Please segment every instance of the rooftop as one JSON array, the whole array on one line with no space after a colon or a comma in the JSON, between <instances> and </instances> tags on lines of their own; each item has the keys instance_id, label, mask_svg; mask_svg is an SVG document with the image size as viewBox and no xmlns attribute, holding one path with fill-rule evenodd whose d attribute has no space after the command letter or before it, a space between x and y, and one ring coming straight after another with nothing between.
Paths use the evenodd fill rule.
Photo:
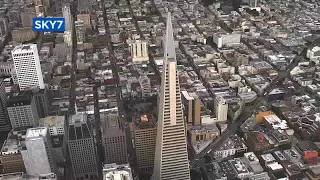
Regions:
<instances>
[{"instance_id":1,"label":"rooftop","mask_svg":"<svg viewBox=\"0 0 320 180\"><path fill-rule=\"evenodd\" d=\"M50 127L63 127L65 122L65 116L48 116L44 118L40 118L39 122L39 126Z\"/></svg>"},{"instance_id":2,"label":"rooftop","mask_svg":"<svg viewBox=\"0 0 320 180\"><path fill-rule=\"evenodd\" d=\"M276 161L272 154L268 153L270 154L265 154L261 155L262 159L267 163L273 162Z\"/></svg>"},{"instance_id":3,"label":"rooftop","mask_svg":"<svg viewBox=\"0 0 320 180\"><path fill-rule=\"evenodd\" d=\"M244 164L240 159L241 158L234 158L236 159L229 160L230 164L233 166L237 173L237 174L246 173L248 172L248 170Z\"/></svg>"},{"instance_id":4,"label":"rooftop","mask_svg":"<svg viewBox=\"0 0 320 180\"><path fill-rule=\"evenodd\" d=\"M87 116L84 114L76 114L71 117L71 120L69 124L69 140L73 140L86 139L91 138L91 133L89 125L87 123Z\"/></svg>"},{"instance_id":5,"label":"rooftop","mask_svg":"<svg viewBox=\"0 0 320 180\"><path fill-rule=\"evenodd\" d=\"M21 172L17 173L3 174L0 174L0 180L57 180L57 176L56 175L52 173L46 174L42 174L38 176L32 176L25 174Z\"/></svg>"},{"instance_id":6,"label":"rooftop","mask_svg":"<svg viewBox=\"0 0 320 180\"><path fill-rule=\"evenodd\" d=\"M118 165L114 163L115 164L105 164L103 168L103 180L133 180L133 176L131 170L131 169L129 166L129 164Z\"/></svg>"},{"instance_id":7,"label":"rooftop","mask_svg":"<svg viewBox=\"0 0 320 180\"><path fill-rule=\"evenodd\" d=\"M26 130L23 130L19 131L10 131L8 135L7 139L4 143L1 150L1 155L5 155L12 154L20 153L20 150L24 148L25 148L25 143L24 145L25 137L27 132Z\"/></svg>"},{"instance_id":8,"label":"rooftop","mask_svg":"<svg viewBox=\"0 0 320 180\"><path fill-rule=\"evenodd\" d=\"M26 53L32 51L37 51L37 45L35 44L23 44L25 45L20 45L15 47L12 52L14 54Z\"/></svg>"},{"instance_id":9,"label":"rooftop","mask_svg":"<svg viewBox=\"0 0 320 180\"><path fill-rule=\"evenodd\" d=\"M18 93L13 93L8 97L7 102L8 107L18 106L29 105L30 105L33 97L32 92L33 91L21 91Z\"/></svg>"},{"instance_id":10,"label":"rooftop","mask_svg":"<svg viewBox=\"0 0 320 180\"><path fill-rule=\"evenodd\" d=\"M256 156L253 152L247 152L249 153L245 153L244 156L251 162L259 162L258 158Z\"/></svg>"},{"instance_id":11,"label":"rooftop","mask_svg":"<svg viewBox=\"0 0 320 180\"><path fill-rule=\"evenodd\" d=\"M79 124L84 123L87 121L87 116L86 114L82 114L78 113L80 114L72 115L70 119L69 124L76 124L81 123Z\"/></svg>"},{"instance_id":12,"label":"rooftop","mask_svg":"<svg viewBox=\"0 0 320 180\"><path fill-rule=\"evenodd\" d=\"M151 115L143 114L145 115L141 115L138 119L137 117L134 121L135 128L139 129L154 128L156 124L154 117Z\"/></svg>"},{"instance_id":13,"label":"rooftop","mask_svg":"<svg viewBox=\"0 0 320 180\"><path fill-rule=\"evenodd\" d=\"M46 135L48 131L47 127L39 127L35 128L29 128L27 131L26 137L27 139L30 138L35 138L39 137L46 136Z\"/></svg>"},{"instance_id":14,"label":"rooftop","mask_svg":"<svg viewBox=\"0 0 320 180\"><path fill-rule=\"evenodd\" d=\"M219 130L215 124L207 124L205 125L194 125L190 128L190 132L193 133L202 133L200 132L214 133L219 132Z\"/></svg>"}]
</instances>

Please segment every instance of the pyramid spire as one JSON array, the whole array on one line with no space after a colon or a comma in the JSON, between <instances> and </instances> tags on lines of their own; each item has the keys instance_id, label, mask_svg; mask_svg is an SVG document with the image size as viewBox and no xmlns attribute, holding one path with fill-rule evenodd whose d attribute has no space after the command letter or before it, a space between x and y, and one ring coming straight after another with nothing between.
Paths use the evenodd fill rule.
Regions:
<instances>
[{"instance_id":1,"label":"pyramid spire","mask_svg":"<svg viewBox=\"0 0 320 180\"><path fill-rule=\"evenodd\" d=\"M172 25L171 12L168 12L167 20L166 25L165 45L164 54L164 59L167 60L175 61L176 60L176 56L174 42L173 30Z\"/></svg>"},{"instance_id":2,"label":"pyramid spire","mask_svg":"<svg viewBox=\"0 0 320 180\"><path fill-rule=\"evenodd\" d=\"M190 180L190 170L189 166L186 136L183 111L182 106L180 89L176 58L172 25L170 12L168 15L166 29L164 52L164 61L161 82L158 105L158 115L157 136L155 154L154 169L153 180Z\"/></svg>"}]
</instances>

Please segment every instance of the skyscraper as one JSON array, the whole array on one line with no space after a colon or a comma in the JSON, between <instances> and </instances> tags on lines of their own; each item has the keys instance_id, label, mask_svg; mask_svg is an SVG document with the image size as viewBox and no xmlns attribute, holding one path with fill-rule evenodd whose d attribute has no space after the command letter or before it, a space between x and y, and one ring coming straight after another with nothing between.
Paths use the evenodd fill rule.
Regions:
<instances>
[{"instance_id":1,"label":"skyscraper","mask_svg":"<svg viewBox=\"0 0 320 180\"><path fill-rule=\"evenodd\" d=\"M182 101L184 105L184 110L187 121L188 124L193 125L197 125L201 124L201 101L197 95L197 94L193 92L189 92L184 90L184 91L181 92L182 96Z\"/></svg>"},{"instance_id":2,"label":"skyscraper","mask_svg":"<svg viewBox=\"0 0 320 180\"><path fill-rule=\"evenodd\" d=\"M11 129L10 124L10 122L7 109L7 98L5 89L5 85L2 78L1 80L0 78L0 131L9 131Z\"/></svg>"},{"instance_id":3,"label":"skyscraper","mask_svg":"<svg viewBox=\"0 0 320 180\"><path fill-rule=\"evenodd\" d=\"M165 44L163 70L158 105L159 109L158 114L158 121L155 158L153 180L190 180L190 176L185 128L181 99L179 80L177 72L177 65L176 58L172 25L171 20L171 13L169 12L167 18Z\"/></svg>"},{"instance_id":4,"label":"skyscraper","mask_svg":"<svg viewBox=\"0 0 320 180\"><path fill-rule=\"evenodd\" d=\"M45 88L40 64L40 60L38 52L38 49L36 44L26 44L15 47L13 51L12 50L12 55L16 72L20 89L21 90L23 90L28 87L40 87L38 88L43 89Z\"/></svg>"},{"instance_id":5,"label":"skyscraper","mask_svg":"<svg viewBox=\"0 0 320 180\"><path fill-rule=\"evenodd\" d=\"M26 143L26 150L21 151L21 152L24 162L27 174L32 175L38 175L52 173L57 173L57 166L53 156L52 150L52 146L51 141L48 130L46 127L40 127L36 128L31 128L27 130L25 145Z\"/></svg>"},{"instance_id":6,"label":"skyscraper","mask_svg":"<svg viewBox=\"0 0 320 180\"><path fill-rule=\"evenodd\" d=\"M124 164L128 163L127 151L126 144L126 139L125 132L121 129L120 129L118 112L114 113L104 114L101 114L100 118L101 120L102 134L102 144L104 148L105 154L105 163L108 164L114 163L119 164Z\"/></svg>"},{"instance_id":7,"label":"skyscraper","mask_svg":"<svg viewBox=\"0 0 320 180\"><path fill-rule=\"evenodd\" d=\"M0 18L0 36L5 36L8 32L8 22L7 18Z\"/></svg>"},{"instance_id":8,"label":"skyscraper","mask_svg":"<svg viewBox=\"0 0 320 180\"><path fill-rule=\"evenodd\" d=\"M145 115L143 115L138 118L133 118L133 130L135 146L135 152L136 156L137 166L138 167L140 172L150 172L153 170L156 142L156 138L157 128L155 119L150 115L149 116Z\"/></svg>"},{"instance_id":9,"label":"skyscraper","mask_svg":"<svg viewBox=\"0 0 320 180\"><path fill-rule=\"evenodd\" d=\"M215 97L214 102L214 109L217 119L218 122L225 122L227 121L228 109L228 105L224 98L220 96L216 96L218 97Z\"/></svg>"},{"instance_id":10,"label":"skyscraper","mask_svg":"<svg viewBox=\"0 0 320 180\"><path fill-rule=\"evenodd\" d=\"M72 116L69 123L68 134L68 144L74 179L97 179L99 176L99 172L98 167L95 147L94 140L91 127L87 120L87 115L83 114L77 114Z\"/></svg>"},{"instance_id":11,"label":"skyscraper","mask_svg":"<svg viewBox=\"0 0 320 180\"><path fill-rule=\"evenodd\" d=\"M71 31L72 29L72 18L70 9L70 5L69 4L65 4L62 8L63 17L65 18L65 30L67 31Z\"/></svg>"},{"instance_id":12,"label":"skyscraper","mask_svg":"<svg viewBox=\"0 0 320 180\"><path fill-rule=\"evenodd\" d=\"M9 116L10 121L13 129L21 127L29 127L34 126L34 127L38 126L39 122L39 119L36 106L35 99L31 91L20 91L19 93L15 93L9 96L7 100L7 108Z\"/></svg>"},{"instance_id":13,"label":"skyscraper","mask_svg":"<svg viewBox=\"0 0 320 180\"><path fill-rule=\"evenodd\" d=\"M77 42L78 44L82 44L85 40L85 29L84 22L80 20L76 21L75 22L75 26L76 34Z\"/></svg>"}]
</instances>

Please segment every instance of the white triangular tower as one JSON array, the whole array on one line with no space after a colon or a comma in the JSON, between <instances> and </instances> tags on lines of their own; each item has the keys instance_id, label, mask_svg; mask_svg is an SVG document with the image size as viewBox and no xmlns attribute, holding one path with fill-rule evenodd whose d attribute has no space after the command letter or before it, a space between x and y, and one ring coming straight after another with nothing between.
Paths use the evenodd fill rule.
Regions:
<instances>
[{"instance_id":1,"label":"white triangular tower","mask_svg":"<svg viewBox=\"0 0 320 180\"><path fill-rule=\"evenodd\" d=\"M179 82L177 71L177 66L173 32L170 11L167 18L164 54L164 69L162 73L161 87L160 89L158 107L159 105L157 137L153 178L155 180L190 180L190 173L188 157L186 135L183 114Z\"/></svg>"}]
</instances>

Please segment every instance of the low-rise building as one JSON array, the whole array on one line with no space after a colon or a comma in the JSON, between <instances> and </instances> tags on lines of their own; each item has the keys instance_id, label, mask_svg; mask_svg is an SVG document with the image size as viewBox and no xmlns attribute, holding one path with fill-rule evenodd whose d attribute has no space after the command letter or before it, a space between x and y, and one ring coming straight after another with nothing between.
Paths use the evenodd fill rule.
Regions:
<instances>
[{"instance_id":1,"label":"low-rise building","mask_svg":"<svg viewBox=\"0 0 320 180\"><path fill-rule=\"evenodd\" d=\"M129 165L129 164L118 165L114 163L112 164L105 164L102 171L103 171L103 180L111 180L109 179L118 180L124 179L127 180L133 180L133 177L131 169Z\"/></svg>"},{"instance_id":2,"label":"low-rise building","mask_svg":"<svg viewBox=\"0 0 320 180\"><path fill-rule=\"evenodd\" d=\"M26 149L25 144L26 129L22 131L10 131L6 140L3 145L1 149L0 160L1 165L3 169L3 173L7 173L24 172L26 171L23 159L21 154L21 150L25 150Z\"/></svg>"},{"instance_id":3,"label":"low-rise building","mask_svg":"<svg viewBox=\"0 0 320 180\"><path fill-rule=\"evenodd\" d=\"M39 126L46 127L49 129L49 132L51 136L62 135L66 134L65 133L66 127L65 119L65 116L48 116L44 118L40 118L39 125Z\"/></svg>"},{"instance_id":4,"label":"low-rise building","mask_svg":"<svg viewBox=\"0 0 320 180\"><path fill-rule=\"evenodd\" d=\"M13 29L11 33L12 35L12 40L16 42L20 43L28 41L35 39L37 35L36 32L33 31L31 27L25 27L23 28L19 28L14 30Z\"/></svg>"},{"instance_id":5,"label":"low-rise building","mask_svg":"<svg viewBox=\"0 0 320 180\"><path fill-rule=\"evenodd\" d=\"M243 153L247 151L247 146L243 143L242 139L238 136L236 135L234 136L230 136L219 148L218 147L214 153L214 157L217 159L226 158L232 156L233 156L237 153Z\"/></svg>"}]
</instances>

